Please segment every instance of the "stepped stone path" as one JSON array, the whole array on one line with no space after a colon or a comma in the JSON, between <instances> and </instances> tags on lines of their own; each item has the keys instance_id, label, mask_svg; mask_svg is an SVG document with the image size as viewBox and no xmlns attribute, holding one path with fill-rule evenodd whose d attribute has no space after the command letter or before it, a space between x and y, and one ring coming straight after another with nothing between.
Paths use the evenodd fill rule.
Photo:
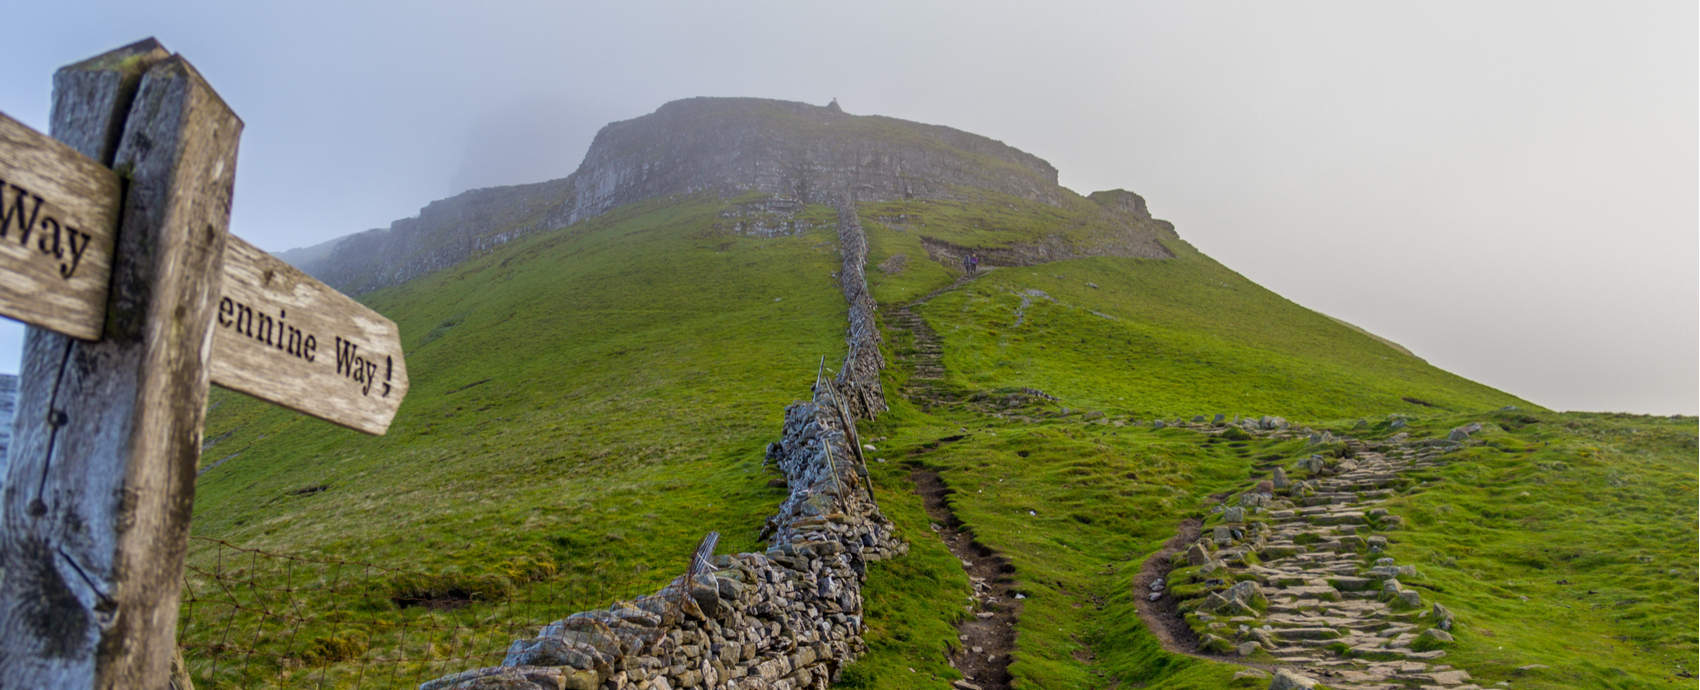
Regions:
<instances>
[{"instance_id":1,"label":"stepped stone path","mask_svg":"<svg viewBox=\"0 0 1700 690\"><path fill-rule=\"evenodd\" d=\"M951 284L910 302L892 307L886 322L889 327L910 333L913 339L913 352L905 357L912 375L902 394L928 409L935 405L954 401L959 397L944 386L943 346L940 338L914 310L942 293L952 290L981 275L982 273L961 275Z\"/></svg>"},{"instance_id":2,"label":"stepped stone path","mask_svg":"<svg viewBox=\"0 0 1700 690\"><path fill-rule=\"evenodd\" d=\"M1217 506L1190 544L1178 539L1136 583L1145 601L1141 611L1152 629L1183 630L1165 641L1183 647L1175 650L1276 670L1271 688L1304 688L1318 682L1330 688L1385 689L1412 688L1477 688L1467 672L1441 663L1453 623L1452 615L1441 603L1425 601L1424 593L1404 586L1398 578L1416 576L1415 567L1384 556L1389 531L1398 529L1402 520L1379 505L1402 486L1404 471L1440 464L1437 458L1480 427L1463 427L1448 440L1411 441L1402 433L1378 445L1347 438L1339 457L1309 456L1287 466L1269 467L1269 479Z\"/></svg>"}]
</instances>

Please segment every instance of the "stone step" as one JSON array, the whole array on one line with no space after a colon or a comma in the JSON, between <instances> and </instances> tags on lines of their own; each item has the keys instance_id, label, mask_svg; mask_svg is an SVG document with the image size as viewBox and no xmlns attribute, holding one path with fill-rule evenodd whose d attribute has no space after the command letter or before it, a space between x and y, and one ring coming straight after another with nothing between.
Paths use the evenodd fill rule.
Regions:
<instances>
[{"instance_id":1,"label":"stone step","mask_svg":"<svg viewBox=\"0 0 1700 690\"><path fill-rule=\"evenodd\" d=\"M1365 523L1364 512L1352 511L1350 512L1343 512L1313 515L1308 518L1312 524L1323 525L1361 524Z\"/></svg>"},{"instance_id":2,"label":"stone step","mask_svg":"<svg viewBox=\"0 0 1700 690\"><path fill-rule=\"evenodd\" d=\"M1289 640L1332 640L1340 637L1339 631L1330 627L1311 627L1275 628L1270 633L1278 639Z\"/></svg>"}]
</instances>

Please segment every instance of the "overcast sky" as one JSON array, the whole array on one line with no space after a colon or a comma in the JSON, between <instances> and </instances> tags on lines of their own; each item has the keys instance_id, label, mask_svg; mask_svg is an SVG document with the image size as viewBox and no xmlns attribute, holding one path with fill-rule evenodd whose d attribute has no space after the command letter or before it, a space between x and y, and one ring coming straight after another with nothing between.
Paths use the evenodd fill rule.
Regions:
<instances>
[{"instance_id":1,"label":"overcast sky","mask_svg":"<svg viewBox=\"0 0 1700 690\"><path fill-rule=\"evenodd\" d=\"M0 110L45 131L53 69L149 35L190 59L244 120L232 231L270 251L308 245L413 215L426 203L469 188L558 178L573 171L600 125L650 112L666 101L691 96L756 96L824 103L836 96L846 110L948 125L999 139L1052 162L1064 185L1083 193L1117 186L1138 192L1191 243L1250 278L1298 302L1398 341L1436 365L1553 408L1696 413L1700 161L1697 157L1697 10L1694 2L1168 2L1064 4L869 2L623 3L297 2L34 3L6 10ZM15 371L21 327L0 328L0 371Z\"/></svg>"}]
</instances>

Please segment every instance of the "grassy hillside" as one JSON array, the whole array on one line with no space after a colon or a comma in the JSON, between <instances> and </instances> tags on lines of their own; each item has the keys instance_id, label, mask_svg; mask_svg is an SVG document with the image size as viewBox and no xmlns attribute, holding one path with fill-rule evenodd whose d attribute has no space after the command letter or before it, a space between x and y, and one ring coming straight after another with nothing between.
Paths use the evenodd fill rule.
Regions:
<instances>
[{"instance_id":1,"label":"grassy hillside","mask_svg":"<svg viewBox=\"0 0 1700 690\"><path fill-rule=\"evenodd\" d=\"M1555 414L1435 368L1390 344L1268 292L1177 240L1165 239L1175 259L1091 258L993 270L916 308L942 340L947 379L923 406L902 398L916 345L907 331L887 329L889 415L863 429L880 504L913 548L908 556L872 566L867 587L870 655L843 671L842 687L946 689L957 674L943 660L970 589L960 564L934 536L908 475L915 466L935 470L955 491L952 507L971 533L1012 560L1024 598L1013 671L1020 687L1230 687L1236 667L1166 653L1138 619L1129 585L1142 563L1214 494L1246 487L1255 460L1304 456L1303 441L1232 439L1149 426L1152 418L1269 414L1345 434L1363 417L1382 435L1390 413L1410 417L1415 434L1439 435L1464 420L1491 422L1483 440L1398 501L1409 522L1392 547L1460 616L1458 643L1448 660L1517 687L1663 687L1695 665L1694 421ZM300 669L330 664L328 686L358 681L360 661L389 644L411 660L393 666L404 681L495 663L485 655L517 636L506 599L549 603L529 609L519 627L655 589L674 576L703 531L722 531L721 551L759 550L758 528L783 497L761 460L787 402L803 395L818 362L840 360L846 309L833 278L838 259L830 209L810 207L806 219L821 228L793 238L757 239L728 234L719 213L731 202L697 197L651 201L514 243L491 254L364 298L401 325L414 386L388 437L368 438L221 390L214 395L194 518L195 535L285 554L313 554L385 566L368 594L306 587L298 597L315 622L258 637L259 662L213 670L207 658L241 647L215 619L189 619L185 653L204 687L296 686ZM951 285L956 272L926 258L921 235L964 246L1002 246L1049 234L1085 243L1112 221L1094 202L1069 194L1060 208L971 193L958 200L865 204L873 294L885 309ZM1001 412L987 403L1023 387L1058 397ZM190 565L223 569L226 553L198 542ZM291 588L293 574L277 568L244 574L264 586ZM462 600L442 610L397 604L411 596ZM259 614L242 613L233 629L264 628ZM218 583L191 576L190 589L216 590ZM484 633L430 633L451 623Z\"/></svg>"},{"instance_id":2,"label":"grassy hillside","mask_svg":"<svg viewBox=\"0 0 1700 690\"><path fill-rule=\"evenodd\" d=\"M995 269L916 308L942 340L948 394L922 408L902 401L872 429L888 462L874 465L883 507L910 534L922 535L908 560L878 564L871 576L869 617L884 636L846 678L853 687L947 687L955 672L936 661L938 648L956 645L955 631L930 622L963 619L969 584L954 558L933 538L907 475L911 467L935 469L954 490L954 510L978 539L1013 560L1025 595L1013 672L1018 687L1265 687L1268 681L1233 680L1240 667L1166 653L1139 621L1130 587L1134 574L1187 517L1203 516L1209 495L1248 487L1255 460L1299 458L1313 452L1301 441L1235 440L1149 426L1152 419L1274 414L1339 434L1386 436L1388 415L1407 416L1416 435L1440 436L1466 421L1489 422L1485 445L1455 453L1445 470L1415 480L1391 508L1411 519L1390 553L1421 568L1411 584L1437 594L1460 615L1459 642L1446 661L1518 687L1692 687L1695 656L1695 421L1556 414L1430 366L1401 348L1272 294L1173 239L1174 261L1097 258ZM872 264L920 250L919 235L998 243L995 213L912 204L904 222L871 223ZM952 272L926 262L912 272L869 275L883 304L911 298L948 285ZM888 391L903 390L915 348L906 331L889 331ZM1023 387L1044 390L1060 400L997 413L981 403Z\"/></svg>"},{"instance_id":3,"label":"grassy hillside","mask_svg":"<svg viewBox=\"0 0 1700 690\"><path fill-rule=\"evenodd\" d=\"M387 437L366 437L225 391L214 392L193 521L194 534L273 552L329 555L413 572L375 577L378 596L370 602L324 601L331 609L360 606L350 617L399 626L422 612L393 606L384 597L399 594L556 600L556 616L655 589L674 576L704 531L720 530L723 550L759 549L758 528L784 495L762 466L763 449L780 428L783 405L803 396L821 358L841 360L846 309L832 276L838 265L835 230L825 229L790 238L752 239L719 231L719 200L685 199L630 207L569 229L534 236L481 258L366 297L368 304L398 321L414 385ZM502 649L507 640L437 641L409 650L427 659ZM288 658L322 639L353 634L330 624L294 636L282 629L271 652ZM190 621L187 656L220 642L221 630ZM220 677L214 685L254 686L263 672L289 666L282 659L247 676ZM219 553L199 545L190 563L211 570ZM470 622L491 614L475 605L453 613ZM809 220L830 229L831 209L813 208ZM282 585L288 574L280 567L258 575Z\"/></svg>"},{"instance_id":4,"label":"grassy hillside","mask_svg":"<svg viewBox=\"0 0 1700 690\"><path fill-rule=\"evenodd\" d=\"M1075 406L1120 410L1147 417L1215 413L1285 416L1312 420L1431 410L1474 410L1529 403L1441 370L1366 333L1299 306L1243 278L1179 240L1163 241L1177 258L1165 260L1101 257L991 270L988 275L927 304L922 313L945 340L945 364L955 384L972 389L1027 386L1039 388ZM1000 243L1023 227L995 212L971 213L954 203L907 202L910 225L869 222L872 265L896 255L922 258L921 235L973 245ZM903 302L949 283L952 273L936 263L910 260L911 268L896 274L869 272L874 294L881 303ZM882 208L865 216L891 219L897 214ZM1077 226L1082 234L1093 231L1085 215Z\"/></svg>"}]
</instances>

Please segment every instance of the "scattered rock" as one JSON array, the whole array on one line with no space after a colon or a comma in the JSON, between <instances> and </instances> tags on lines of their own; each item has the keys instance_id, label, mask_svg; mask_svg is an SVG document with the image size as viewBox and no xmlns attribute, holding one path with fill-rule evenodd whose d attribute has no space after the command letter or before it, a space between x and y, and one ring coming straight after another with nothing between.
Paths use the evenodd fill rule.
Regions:
<instances>
[{"instance_id":1,"label":"scattered rock","mask_svg":"<svg viewBox=\"0 0 1700 690\"><path fill-rule=\"evenodd\" d=\"M1433 605L1431 616L1436 627L1444 631L1450 631L1454 623L1454 618L1452 612L1436 601Z\"/></svg>"},{"instance_id":2,"label":"scattered rock","mask_svg":"<svg viewBox=\"0 0 1700 690\"><path fill-rule=\"evenodd\" d=\"M1429 651L1441 648L1454 642L1454 637L1445 631L1435 628L1430 628L1422 632L1411 645L1412 649L1418 651Z\"/></svg>"},{"instance_id":3,"label":"scattered rock","mask_svg":"<svg viewBox=\"0 0 1700 690\"><path fill-rule=\"evenodd\" d=\"M1284 668L1276 671L1268 690L1310 690L1316 687L1318 681Z\"/></svg>"}]
</instances>

